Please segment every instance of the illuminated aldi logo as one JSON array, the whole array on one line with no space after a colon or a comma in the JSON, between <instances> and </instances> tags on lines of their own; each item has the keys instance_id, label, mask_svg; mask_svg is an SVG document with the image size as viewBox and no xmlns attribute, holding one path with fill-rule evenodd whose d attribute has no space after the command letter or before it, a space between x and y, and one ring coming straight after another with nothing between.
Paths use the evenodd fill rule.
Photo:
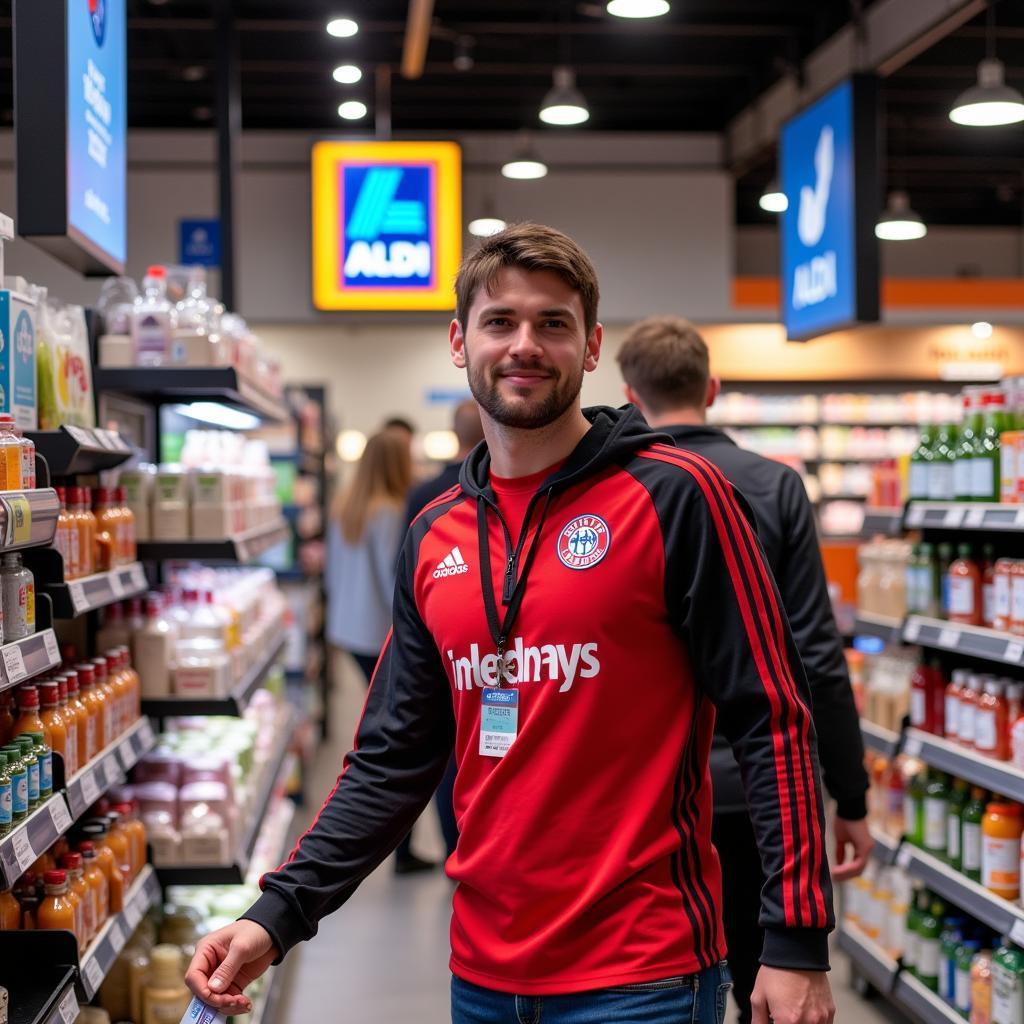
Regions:
<instances>
[{"instance_id":1,"label":"illuminated aldi logo","mask_svg":"<svg viewBox=\"0 0 1024 1024\"><path fill-rule=\"evenodd\" d=\"M321 309L393 310L398 309L448 310L454 307L454 277L461 255L461 153L455 143L347 143L321 142L313 147L313 266L314 304Z\"/></svg>"}]
</instances>

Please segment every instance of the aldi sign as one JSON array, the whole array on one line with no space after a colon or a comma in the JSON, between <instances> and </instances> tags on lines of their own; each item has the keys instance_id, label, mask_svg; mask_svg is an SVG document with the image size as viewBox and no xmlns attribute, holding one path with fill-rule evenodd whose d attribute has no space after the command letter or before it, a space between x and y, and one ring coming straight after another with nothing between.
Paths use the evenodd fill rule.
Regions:
<instances>
[{"instance_id":1,"label":"aldi sign","mask_svg":"<svg viewBox=\"0 0 1024 1024\"><path fill-rule=\"evenodd\" d=\"M783 320L790 340L803 340L851 325L879 319L879 277L878 244L873 231L879 214L879 183L877 129L877 87L875 78L857 75L841 84L783 126L780 147L780 184L789 202L781 224Z\"/></svg>"},{"instance_id":2,"label":"aldi sign","mask_svg":"<svg viewBox=\"0 0 1024 1024\"><path fill-rule=\"evenodd\" d=\"M454 279L461 257L461 151L455 143L363 143L321 142L314 145L312 158L313 288L315 307L325 310L449 310L455 306Z\"/></svg>"}]
</instances>

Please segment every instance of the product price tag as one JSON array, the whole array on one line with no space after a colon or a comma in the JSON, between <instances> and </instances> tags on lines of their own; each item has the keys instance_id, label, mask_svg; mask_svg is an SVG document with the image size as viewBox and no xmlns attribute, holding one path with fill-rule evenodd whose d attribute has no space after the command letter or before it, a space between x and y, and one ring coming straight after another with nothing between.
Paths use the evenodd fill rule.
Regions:
<instances>
[{"instance_id":1,"label":"product price tag","mask_svg":"<svg viewBox=\"0 0 1024 1024\"><path fill-rule=\"evenodd\" d=\"M121 763L121 767L126 771L130 769L135 763L136 758L134 745L131 736L120 743L118 750L118 755Z\"/></svg>"},{"instance_id":2,"label":"product price tag","mask_svg":"<svg viewBox=\"0 0 1024 1024\"><path fill-rule=\"evenodd\" d=\"M26 829L22 828L15 831L12 836L12 847L18 867L23 872L34 863L37 857Z\"/></svg>"},{"instance_id":3,"label":"product price tag","mask_svg":"<svg viewBox=\"0 0 1024 1024\"><path fill-rule=\"evenodd\" d=\"M115 597L119 599L124 596L124 587L119 572L111 572L109 575L109 584Z\"/></svg>"},{"instance_id":4,"label":"product price tag","mask_svg":"<svg viewBox=\"0 0 1024 1024\"><path fill-rule=\"evenodd\" d=\"M1015 524L1018 528L1024 526L1024 508L1022 508L1017 510L1015 518Z\"/></svg>"},{"instance_id":5,"label":"product price tag","mask_svg":"<svg viewBox=\"0 0 1024 1024\"><path fill-rule=\"evenodd\" d=\"M943 521L943 526L948 528L959 526L963 518L965 511L964 507L956 507L954 506L946 510Z\"/></svg>"},{"instance_id":6,"label":"product price tag","mask_svg":"<svg viewBox=\"0 0 1024 1024\"><path fill-rule=\"evenodd\" d=\"M953 629L945 628L940 631L938 641L938 645L944 648L955 649L960 635L959 631Z\"/></svg>"},{"instance_id":7,"label":"product price tag","mask_svg":"<svg viewBox=\"0 0 1024 1024\"><path fill-rule=\"evenodd\" d=\"M62 835L72 826L72 818L63 797L59 795L55 795L52 799L49 804L50 815L55 829L58 835Z\"/></svg>"},{"instance_id":8,"label":"product price tag","mask_svg":"<svg viewBox=\"0 0 1024 1024\"><path fill-rule=\"evenodd\" d=\"M88 609L88 603L83 584L78 581L72 581L69 585L69 591L73 610L76 615L80 614Z\"/></svg>"},{"instance_id":9,"label":"product price tag","mask_svg":"<svg viewBox=\"0 0 1024 1024\"><path fill-rule=\"evenodd\" d=\"M146 894L142 892L139 896L131 900L125 907L124 915L129 927L133 931L137 927L143 915L144 911L142 905Z\"/></svg>"},{"instance_id":10,"label":"product price tag","mask_svg":"<svg viewBox=\"0 0 1024 1024\"><path fill-rule=\"evenodd\" d=\"M31 541L32 512L28 499L21 495L11 495L6 498L9 525L8 534L11 543L17 545L26 544Z\"/></svg>"},{"instance_id":11,"label":"product price tag","mask_svg":"<svg viewBox=\"0 0 1024 1024\"><path fill-rule=\"evenodd\" d=\"M2 655L5 672L10 682L14 683L26 678L28 674L21 649L16 643L2 648Z\"/></svg>"},{"instance_id":12,"label":"product price tag","mask_svg":"<svg viewBox=\"0 0 1024 1024\"><path fill-rule=\"evenodd\" d=\"M148 750L153 744L155 739L151 722L147 717L138 731L138 735L142 750Z\"/></svg>"},{"instance_id":13,"label":"product price tag","mask_svg":"<svg viewBox=\"0 0 1024 1024\"><path fill-rule=\"evenodd\" d=\"M77 426L65 425L66 432L80 445L87 447L95 447L97 442L94 436L89 430Z\"/></svg>"},{"instance_id":14,"label":"product price tag","mask_svg":"<svg viewBox=\"0 0 1024 1024\"><path fill-rule=\"evenodd\" d=\"M95 956L89 959L85 965L83 971L84 976L89 986L89 990L93 995L97 992L103 982L104 974L102 969Z\"/></svg>"},{"instance_id":15,"label":"product price tag","mask_svg":"<svg viewBox=\"0 0 1024 1024\"><path fill-rule=\"evenodd\" d=\"M924 517L924 508L920 505L916 503L912 503L908 510L906 518L906 523L908 527L916 527L921 525Z\"/></svg>"},{"instance_id":16,"label":"product price tag","mask_svg":"<svg viewBox=\"0 0 1024 1024\"><path fill-rule=\"evenodd\" d=\"M916 641L920 635L921 623L914 619L907 620L904 630L904 636L905 640L912 643Z\"/></svg>"},{"instance_id":17,"label":"product price tag","mask_svg":"<svg viewBox=\"0 0 1024 1024\"><path fill-rule=\"evenodd\" d=\"M1015 642L1008 642L1004 654L1004 660L1013 663L1019 663L1024 655L1024 643Z\"/></svg>"},{"instance_id":18,"label":"product price tag","mask_svg":"<svg viewBox=\"0 0 1024 1024\"><path fill-rule=\"evenodd\" d=\"M1024 942L1024 919L1019 918L1015 918L1012 925L1009 935L1011 941L1018 945Z\"/></svg>"},{"instance_id":19,"label":"product price tag","mask_svg":"<svg viewBox=\"0 0 1024 1024\"><path fill-rule=\"evenodd\" d=\"M112 923L110 929L110 938L115 954L120 952L123 948L126 941L126 937L121 922L115 919Z\"/></svg>"},{"instance_id":20,"label":"product price tag","mask_svg":"<svg viewBox=\"0 0 1024 1024\"><path fill-rule=\"evenodd\" d=\"M102 428L95 428L94 433L101 447L110 450L118 450L114 442L113 443L111 432Z\"/></svg>"},{"instance_id":21,"label":"product price tag","mask_svg":"<svg viewBox=\"0 0 1024 1024\"><path fill-rule=\"evenodd\" d=\"M982 508L969 508L966 512L964 526L971 528L978 528L982 526L985 516L986 509Z\"/></svg>"},{"instance_id":22,"label":"product price tag","mask_svg":"<svg viewBox=\"0 0 1024 1024\"><path fill-rule=\"evenodd\" d=\"M56 636L52 629L47 629L43 635L44 645L50 667L59 664L60 660L60 652Z\"/></svg>"},{"instance_id":23,"label":"product price tag","mask_svg":"<svg viewBox=\"0 0 1024 1024\"><path fill-rule=\"evenodd\" d=\"M902 869L905 870L909 867L912 860L912 850L907 846L901 846L897 854L896 861L897 865Z\"/></svg>"},{"instance_id":24,"label":"product price tag","mask_svg":"<svg viewBox=\"0 0 1024 1024\"><path fill-rule=\"evenodd\" d=\"M922 748L922 743L921 739L915 736L908 736L905 741L904 746L904 751L909 758L916 758L920 755Z\"/></svg>"},{"instance_id":25,"label":"product price tag","mask_svg":"<svg viewBox=\"0 0 1024 1024\"><path fill-rule=\"evenodd\" d=\"M144 567L139 562L131 567L131 576L134 587L139 590L144 590L149 586Z\"/></svg>"},{"instance_id":26,"label":"product price tag","mask_svg":"<svg viewBox=\"0 0 1024 1024\"><path fill-rule=\"evenodd\" d=\"M73 1024L78 1018L80 1010L73 987L69 989L61 1000L59 1006L59 1012L63 1024Z\"/></svg>"},{"instance_id":27,"label":"product price tag","mask_svg":"<svg viewBox=\"0 0 1024 1024\"><path fill-rule=\"evenodd\" d=\"M101 793L94 774L95 769L84 773L81 782L81 789L83 797L87 805L90 805L96 801Z\"/></svg>"}]
</instances>

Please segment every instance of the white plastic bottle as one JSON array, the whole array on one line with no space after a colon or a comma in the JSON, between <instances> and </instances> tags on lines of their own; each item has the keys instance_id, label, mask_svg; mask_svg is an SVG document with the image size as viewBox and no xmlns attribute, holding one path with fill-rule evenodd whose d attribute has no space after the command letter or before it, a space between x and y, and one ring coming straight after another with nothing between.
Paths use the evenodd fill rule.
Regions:
<instances>
[{"instance_id":1,"label":"white plastic bottle","mask_svg":"<svg viewBox=\"0 0 1024 1024\"><path fill-rule=\"evenodd\" d=\"M166 269L161 266L150 266L143 281L143 293L136 301L132 313L132 337L135 353L135 363L140 366L161 366L170 362L171 343L175 317L174 310L166 296Z\"/></svg>"},{"instance_id":2,"label":"white plastic bottle","mask_svg":"<svg viewBox=\"0 0 1024 1024\"><path fill-rule=\"evenodd\" d=\"M172 669L179 637L177 626L165 613L164 601L161 594L155 592L148 595L146 605L147 615L145 625L134 634L132 648L132 662L140 678L143 698L168 697L172 692Z\"/></svg>"}]
</instances>

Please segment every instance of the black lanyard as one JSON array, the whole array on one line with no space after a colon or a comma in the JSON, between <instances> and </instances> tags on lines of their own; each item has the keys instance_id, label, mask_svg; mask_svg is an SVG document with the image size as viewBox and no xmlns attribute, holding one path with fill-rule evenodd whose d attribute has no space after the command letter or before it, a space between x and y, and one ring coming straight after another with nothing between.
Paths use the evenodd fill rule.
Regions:
<instances>
[{"instance_id":1,"label":"black lanyard","mask_svg":"<svg viewBox=\"0 0 1024 1024\"><path fill-rule=\"evenodd\" d=\"M513 578L528 532L534 502L529 505L516 547L510 556L506 570L506 611L503 619L499 618L494 592L490 559L486 499L480 498L477 504L481 585L489 630L496 647L498 659L498 687L505 682L507 670L506 659L506 644L522 604L526 589L527 578L535 557L553 490L547 490L534 538L527 553L520 575L509 595L507 584ZM499 510L498 515L507 536L508 532Z\"/></svg>"}]
</instances>

